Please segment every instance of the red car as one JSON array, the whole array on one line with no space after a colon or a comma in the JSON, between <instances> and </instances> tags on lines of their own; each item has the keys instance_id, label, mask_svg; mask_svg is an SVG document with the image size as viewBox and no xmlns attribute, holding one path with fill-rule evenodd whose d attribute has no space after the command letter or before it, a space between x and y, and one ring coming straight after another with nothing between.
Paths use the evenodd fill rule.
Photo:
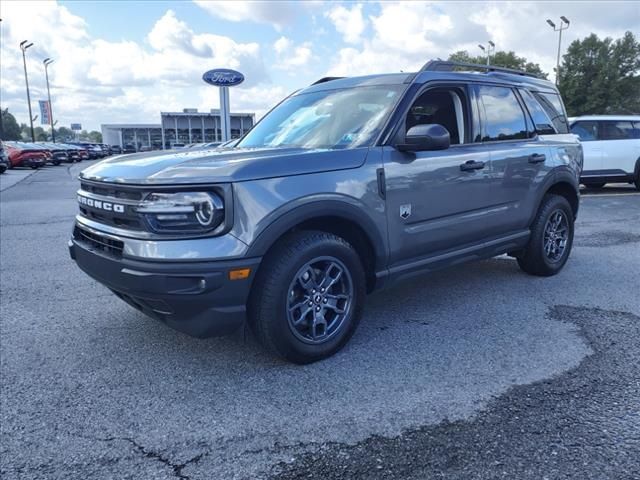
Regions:
<instances>
[{"instance_id":1,"label":"red car","mask_svg":"<svg viewBox=\"0 0 640 480\"><path fill-rule=\"evenodd\" d=\"M4 146L7 152L11 168L20 167L29 167L33 169L39 168L45 165L48 160L48 152L40 147L18 142L5 142Z\"/></svg>"}]
</instances>

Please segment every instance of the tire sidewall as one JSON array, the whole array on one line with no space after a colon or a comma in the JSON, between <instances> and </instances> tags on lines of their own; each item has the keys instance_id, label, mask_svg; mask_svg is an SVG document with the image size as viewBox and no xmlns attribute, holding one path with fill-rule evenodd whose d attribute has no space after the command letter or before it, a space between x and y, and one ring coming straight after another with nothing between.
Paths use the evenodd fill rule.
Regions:
<instances>
[{"instance_id":1,"label":"tire sidewall","mask_svg":"<svg viewBox=\"0 0 640 480\"><path fill-rule=\"evenodd\" d=\"M562 197L554 196L545 206L542 218L540 218L540 228L536 235L536 241L540 250L540 256L546 268L551 272L555 273L561 270L566 263L570 255L573 243L574 233L574 224L573 213L567 200ZM551 261L544 252L544 234L547 223L551 215L558 210L561 210L564 214L567 221L568 235L567 243L561 259L555 262Z\"/></svg>"},{"instance_id":2,"label":"tire sidewall","mask_svg":"<svg viewBox=\"0 0 640 480\"><path fill-rule=\"evenodd\" d=\"M266 306L271 311L262 313L269 318L266 326L270 339L282 356L300 363L308 363L331 355L341 348L349 339L353 333L360 317L365 295L365 276L358 255L350 246L335 239L327 239L326 241L316 242L306 249L287 259L283 259L286 265L278 282L274 304ZM300 339L293 333L289 324L287 313L287 299L291 283L301 267L306 263L321 256L330 256L339 259L349 271L353 285L353 297L349 309L349 314L344 320L338 332L326 342L319 344L306 343Z\"/></svg>"}]
</instances>

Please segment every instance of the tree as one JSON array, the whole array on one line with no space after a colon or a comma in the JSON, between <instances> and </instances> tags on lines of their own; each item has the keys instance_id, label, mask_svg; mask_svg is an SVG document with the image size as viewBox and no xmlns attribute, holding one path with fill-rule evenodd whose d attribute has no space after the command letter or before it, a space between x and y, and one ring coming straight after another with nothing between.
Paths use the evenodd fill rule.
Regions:
<instances>
[{"instance_id":1,"label":"tree","mask_svg":"<svg viewBox=\"0 0 640 480\"><path fill-rule=\"evenodd\" d=\"M21 130L14 116L6 109L2 111L1 115L2 129L2 140L12 141L16 141L21 139Z\"/></svg>"},{"instance_id":2,"label":"tree","mask_svg":"<svg viewBox=\"0 0 640 480\"><path fill-rule=\"evenodd\" d=\"M71 141L74 139L75 135L73 131L66 127L60 126L56 131L56 140L62 142L67 141Z\"/></svg>"},{"instance_id":3,"label":"tree","mask_svg":"<svg viewBox=\"0 0 640 480\"><path fill-rule=\"evenodd\" d=\"M84 130L79 134L79 138L84 141L87 141L93 143L102 143L102 136L101 132L95 131L88 132Z\"/></svg>"},{"instance_id":4,"label":"tree","mask_svg":"<svg viewBox=\"0 0 640 480\"><path fill-rule=\"evenodd\" d=\"M623 114L640 113L640 44L631 32L626 32L622 38L614 41L608 37L601 40L595 33L581 40L576 40L569 45L560 69L559 86L569 115L600 114Z\"/></svg>"},{"instance_id":5,"label":"tree","mask_svg":"<svg viewBox=\"0 0 640 480\"><path fill-rule=\"evenodd\" d=\"M534 74L543 78L547 78L548 74L542 71L539 64L528 62L526 58L517 56L514 51L499 51L491 56L491 65L521 70ZM468 63L472 63L486 65L486 56L471 56L468 51L461 50L450 55L447 60Z\"/></svg>"}]
</instances>

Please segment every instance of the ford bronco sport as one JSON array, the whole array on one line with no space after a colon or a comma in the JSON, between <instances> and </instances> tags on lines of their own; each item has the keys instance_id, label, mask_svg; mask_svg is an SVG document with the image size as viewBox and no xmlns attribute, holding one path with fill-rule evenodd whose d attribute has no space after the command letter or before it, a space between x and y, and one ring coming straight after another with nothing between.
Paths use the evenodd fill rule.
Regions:
<instances>
[{"instance_id":1,"label":"ford bronco sport","mask_svg":"<svg viewBox=\"0 0 640 480\"><path fill-rule=\"evenodd\" d=\"M232 147L133 154L100 162L80 173L79 212L68 248L79 267L132 306L178 330L201 338L235 331L245 320L265 347L291 362L306 363L328 357L344 346L356 329L367 293L417 273L502 254L512 255L525 272L546 277L560 271L570 255L579 200L578 185L583 153L577 138L569 132L562 101L554 84L524 73L495 67L431 61L418 72L346 78L324 78L283 100Z\"/></svg>"}]
</instances>

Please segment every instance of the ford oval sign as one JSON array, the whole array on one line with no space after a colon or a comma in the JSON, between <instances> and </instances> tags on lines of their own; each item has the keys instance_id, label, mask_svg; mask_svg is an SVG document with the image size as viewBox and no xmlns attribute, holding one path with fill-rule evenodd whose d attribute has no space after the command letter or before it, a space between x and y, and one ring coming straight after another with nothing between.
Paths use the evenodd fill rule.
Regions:
<instances>
[{"instance_id":1,"label":"ford oval sign","mask_svg":"<svg viewBox=\"0 0 640 480\"><path fill-rule=\"evenodd\" d=\"M244 81L244 75L237 71L229 69L214 69L204 73L202 78L207 83L215 86L226 87L238 85Z\"/></svg>"}]
</instances>

